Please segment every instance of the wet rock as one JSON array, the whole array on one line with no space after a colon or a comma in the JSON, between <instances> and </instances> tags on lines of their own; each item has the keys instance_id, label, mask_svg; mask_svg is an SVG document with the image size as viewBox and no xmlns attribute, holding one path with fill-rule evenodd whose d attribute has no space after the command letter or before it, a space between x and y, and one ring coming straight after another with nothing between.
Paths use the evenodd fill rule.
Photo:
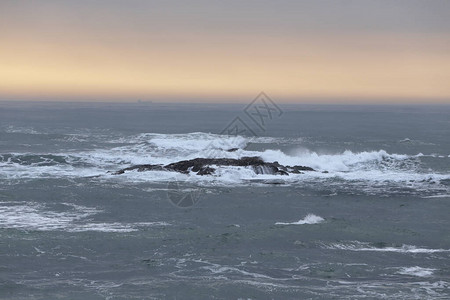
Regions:
<instances>
[{"instance_id":1,"label":"wet rock","mask_svg":"<svg viewBox=\"0 0 450 300\"><path fill-rule=\"evenodd\" d=\"M210 167L204 167L200 169L197 173L197 175L212 175L215 171L215 169Z\"/></svg>"},{"instance_id":2,"label":"wet rock","mask_svg":"<svg viewBox=\"0 0 450 300\"><path fill-rule=\"evenodd\" d=\"M174 171L186 174L190 172L195 172L199 175L212 175L215 171L217 167L224 166L232 166L251 167L255 173L260 174L283 175L289 175L289 173L300 174L302 173L299 171L315 171L312 168L303 166L286 166L282 165L277 162L270 163L268 162L264 162L260 157L243 157L239 159L223 158L196 158L194 159L181 161L165 165L150 165L152 164L137 165L122 169L112 174L118 175L129 171L138 170L138 172L147 171Z\"/></svg>"},{"instance_id":3,"label":"wet rock","mask_svg":"<svg viewBox=\"0 0 450 300\"><path fill-rule=\"evenodd\" d=\"M125 173L126 171L130 171L137 170L138 172L149 171L162 171L167 170L161 165L157 165L146 164L142 165L137 165L122 169L111 174L115 175L119 175Z\"/></svg>"}]
</instances>

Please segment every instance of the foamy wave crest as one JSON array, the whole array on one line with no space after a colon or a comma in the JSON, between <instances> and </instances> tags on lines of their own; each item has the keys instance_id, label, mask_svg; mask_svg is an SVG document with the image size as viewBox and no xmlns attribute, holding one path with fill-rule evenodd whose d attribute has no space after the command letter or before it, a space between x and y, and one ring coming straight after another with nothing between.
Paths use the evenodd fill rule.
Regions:
<instances>
[{"instance_id":1,"label":"foamy wave crest","mask_svg":"<svg viewBox=\"0 0 450 300\"><path fill-rule=\"evenodd\" d=\"M419 277L429 277L433 275L434 271L436 271L436 269L426 268L416 266L414 267L404 267L400 269L397 273L404 275L414 276Z\"/></svg>"},{"instance_id":2,"label":"foamy wave crest","mask_svg":"<svg viewBox=\"0 0 450 300\"><path fill-rule=\"evenodd\" d=\"M421 153L415 155L397 154L392 154L382 150L375 151L353 152L348 150L337 154L322 154L304 149L297 151L285 153L280 150L275 150L271 149L260 152L256 151L247 151L237 152L236 155L241 156L258 156L267 162L278 162L284 165L302 165L314 168L317 172L307 172L298 176L290 174L289 178L284 178L287 182L300 180L304 182L311 180L324 180L336 178L354 182L376 182L384 184L408 182L408 187L413 187L411 182L418 183L423 186L425 182L434 183L439 183L440 181L450 179L450 174L435 172L429 168L425 168L420 158L426 156ZM326 171L329 173L324 174L320 171Z\"/></svg>"},{"instance_id":3,"label":"foamy wave crest","mask_svg":"<svg viewBox=\"0 0 450 300\"><path fill-rule=\"evenodd\" d=\"M314 152L307 149L281 150L279 145L300 145L301 139L262 137L249 138L241 136L232 136L198 132L182 134L167 134L145 133L113 139L99 148L77 151L73 150L59 153L12 153L0 154L0 178L10 179L67 177L72 178L88 177L100 175L102 178L142 182L143 181L153 182L170 181L176 174L172 172L131 172L118 176L113 176L108 173L134 165L151 164L165 165L170 163L198 158L227 158L238 159L248 156L260 157L267 162L278 162L283 165L300 165L314 168L318 172L307 172L287 176L264 174L256 174L252 168L218 166L213 175L201 176L194 174L187 175L190 181L206 185L217 184L225 185L270 183L285 184L311 184L315 183L330 184L344 180L352 184L355 188L373 190L372 182L379 182L378 190L384 190L381 186L398 190L400 184L406 184L409 189L414 190L430 191L434 187L439 194L448 194L448 187L443 187L438 183L450 179L450 174L435 172L423 164L422 158L428 156L420 153L416 155L392 154L384 150L355 152L349 150L338 153L326 153ZM249 150L249 146L265 150ZM424 197L432 195L436 192L424 193Z\"/></svg>"},{"instance_id":4,"label":"foamy wave crest","mask_svg":"<svg viewBox=\"0 0 450 300\"><path fill-rule=\"evenodd\" d=\"M411 245L403 245L399 247L388 246L380 245L378 247L369 243L356 241L352 241L345 243L341 243L327 244L329 245L321 244L322 248L329 249L343 250L354 251L361 251L384 252L411 253L423 253L427 254L431 253L450 252L450 249L436 249L422 248Z\"/></svg>"},{"instance_id":5,"label":"foamy wave crest","mask_svg":"<svg viewBox=\"0 0 450 300\"><path fill-rule=\"evenodd\" d=\"M399 154L389 154L384 150L354 153L354 152L347 150L341 153L333 154L321 154L304 149L302 150L294 151L290 156L278 150L267 150L260 154L263 159L270 162L277 161L282 164L289 165L305 165L318 170L322 170L342 172L348 172L352 170L363 170L373 168L381 169L404 168L412 167L418 162L415 158L417 157ZM413 160L408 163L407 160Z\"/></svg>"},{"instance_id":6,"label":"foamy wave crest","mask_svg":"<svg viewBox=\"0 0 450 300\"><path fill-rule=\"evenodd\" d=\"M147 133L141 134L136 137L136 141L141 142L146 142L154 145L160 148L169 149L181 149L197 151L215 149L245 148L249 139L242 136L236 136L222 135L199 132L193 132L195 133L181 134L163 134Z\"/></svg>"},{"instance_id":7,"label":"foamy wave crest","mask_svg":"<svg viewBox=\"0 0 450 300\"><path fill-rule=\"evenodd\" d=\"M308 214L306 217L298 221L294 222L284 223L286 222L276 222L275 225L294 225L313 224L317 224L323 222L325 219L319 216L312 214Z\"/></svg>"},{"instance_id":8,"label":"foamy wave crest","mask_svg":"<svg viewBox=\"0 0 450 300\"><path fill-rule=\"evenodd\" d=\"M198 132L193 133L181 134L167 134L145 133L136 136L114 140L114 143L122 143L127 144L122 146L109 149L102 149L80 153L84 161L91 164L96 163L104 166L108 166L112 164L168 164L173 162L201 157L206 158L212 158L223 157L234 158L237 154L226 151L235 148L242 149L247 146L249 139L241 136L232 136Z\"/></svg>"}]
</instances>

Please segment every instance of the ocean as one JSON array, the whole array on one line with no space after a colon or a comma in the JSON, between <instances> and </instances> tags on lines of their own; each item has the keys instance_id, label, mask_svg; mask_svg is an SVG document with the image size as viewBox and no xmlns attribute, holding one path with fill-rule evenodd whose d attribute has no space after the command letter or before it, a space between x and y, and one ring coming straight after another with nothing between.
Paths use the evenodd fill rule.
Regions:
<instances>
[{"instance_id":1,"label":"ocean","mask_svg":"<svg viewBox=\"0 0 450 300\"><path fill-rule=\"evenodd\" d=\"M450 105L322 105L282 104L268 101L243 104L102 103L0 102L0 299L450 299ZM140 164L162 165L198 158L236 158L258 157L267 162L311 167L315 170L286 175L257 172L249 166L216 166L212 175L159 170L115 174L118 170Z\"/></svg>"}]
</instances>

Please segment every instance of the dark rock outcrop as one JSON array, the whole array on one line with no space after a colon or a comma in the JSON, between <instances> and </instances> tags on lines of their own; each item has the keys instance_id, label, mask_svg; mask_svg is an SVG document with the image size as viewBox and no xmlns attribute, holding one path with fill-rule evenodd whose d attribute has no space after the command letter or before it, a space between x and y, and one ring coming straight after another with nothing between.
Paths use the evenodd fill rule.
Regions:
<instances>
[{"instance_id":1,"label":"dark rock outcrop","mask_svg":"<svg viewBox=\"0 0 450 300\"><path fill-rule=\"evenodd\" d=\"M138 172L147 171L152 171L150 170L157 171L166 171L166 169L161 165L157 165L145 164L143 165L137 165L122 169L113 173L115 175L119 175L125 173L126 171L130 171L137 170Z\"/></svg>"},{"instance_id":2,"label":"dark rock outcrop","mask_svg":"<svg viewBox=\"0 0 450 300\"><path fill-rule=\"evenodd\" d=\"M215 171L217 167L224 166L236 166L251 167L255 173L260 174L289 175L289 173L300 174L304 171L316 171L310 167L300 166L286 166L282 165L277 162L270 163L268 162L264 162L260 157L243 157L239 159L223 158L199 158L181 161L165 165L153 165L151 164L137 165L122 169L113 173L115 176L130 171L137 170L138 172L147 171L174 171L182 173L196 172L197 175L212 175Z\"/></svg>"}]
</instances>

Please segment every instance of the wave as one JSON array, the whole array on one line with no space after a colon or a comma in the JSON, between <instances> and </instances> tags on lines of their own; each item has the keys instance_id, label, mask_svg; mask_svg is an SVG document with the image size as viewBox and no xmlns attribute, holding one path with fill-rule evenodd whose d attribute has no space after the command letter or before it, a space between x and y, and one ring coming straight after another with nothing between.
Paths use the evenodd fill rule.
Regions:
<instances>
[{"instance_id":1,"label":"wave","mask_svg":"<svg viewBox=\"0 0 450 300\"><path fill-rule=\"evenodd\" d=\"M85 232L90 231L103 232L107 233L108 232L132 232L137 231L141 228L148 227L170 226L172 224L165 222L144 222L126 223L122 223L115 222L111 223L90 223L79 225L74 226L66 229L66 231L73 232Z\"/></svg>"},{"instance_id":2,"label":"wave","mask_svg":"<svg viewBox=\"0 0 450 300\"><path fill-rule=\"evenodd\" d=\"M433 275L434 271L436 271L436 269L426 268L416 266L414 267L404 267L400 269L397 273L399 274L412 276L421 277L428 277Z\"/></svg>"},{"instance_id":3,"label":"wave","mask_svg":"<svg viewBox=\"0 0 450 300\"><path fill-rule=\"evenodd\" d=\"M271 162L277 161L282 164L287 165L304 165L312 167L319 170L338 171L345 172L355 168L361 168L366 163L378 164L387 168L394 166L396 162L402 161L413 160L418 157L400 154L389 154L385 150L354 152L348 150L341 153L320 153L303 149L291 150L288 154L278 149L269 149L261 151L253 151L244 149L250 144L274 144L275 146L282 144L291 143L298 146L302 139L275 138L273 137L258 137L250 138L239 136L218 135L209 133L196 132L185 134L163 134L145 133L130 138L126 141L131 142L133 148L126 146L114 149L120 152L125 152L129 151L142 154L146 153L154 155L158 158L163 157L169 152L175 155L170 162L177 160L189 159L197 157L210 158L218 158L222 157L231 158L240 158L243 156L259 156L266 161ZM235 148L240 150L231 153L226 150ZM424 154L418 154L419 157Z\"/></svg>"},{"instance_id":4,"label":"wave","mask_svg":"<svg viewBox=\"0 0 450 300\"><path fill-rule=\"evenodd\" d=\"M386 246L383 244L376 246L369 243L356 241L352 241L350 242L344 243L322 244L321 247L327 249L357 251L385 252L408 253L420 254L424 253L426 254L431 253L435 253L450 252L450 249L435 249L423 248L411 245L393 246Z\"/></svg>"},{"instance_id":5,"label":"wave","mask_svg":"<svg viewBox=\"0 0 450 300\"><path fill-rule=\"evenodd\" d=\"M160 148L171 149L175 148L179 149L200 151L210 149L219 149L242 148L246 146L249 140L242 136L233 136L212 134L210 133L194 132L196 133L182 134L142 134L138 136L138 139L143 139L152 144Z\"/></svg>"},{"instance_id":6,"label":"wave","mask_svg":"<svg viewBox=\"0 0 450 300\"><path fill-rule=\"evenodd\" d=\"M50 159L64 163L68 155L93 164L123 164L156 163L163 164L200 157L205 158L240 158L244 156L258 156L268 162L277 161L284 165L302 165L309 166L318 170L323 170L341 172L346 172L354 170L364 170L376 168L381 169L411 169L418 165L418 158L425 155L420 153L416 155L394 154L389 154L385 150L354 152L347 150L341 153L328 154L311 151L305 149L291 150L288 154L278 149L269 149L261 151L245 150L249 143L263 143L269 138L247 138L240 136L230 136L196 132L187 134L143 134L122 140L130 144L124 146L75 152L43 154L37 153L13 153L0 155L0 162L13 161L29 165L34 159L46 160ZM277 140L284 141L284 138L270 138L271 143L277 145ZM238 149L233 152L229 152L230 149Z\"/></svg>"},{"instance_id":7,"label":"wave","mask_svg":"<svg viewBox=\"0 0 450 300\"><path fill-rule=\"evenodd\" d=\"M437 195L425 196L421 198L450 198L450 194L439 194Z\"/></svg>"},{"instance_id":8,"label":"wave","mask_svg":"<svg viewBox=\"0 0 450 300\"><path fill-rule=\"evenodd\" d=\"M143 134L131 138L127 141L133 144L102 151L90 153L92 159L99 161L136 164L166 164L182 160L187 160L199 157L204 158L233 158L237 159L247 156L257 156L268 162L278 162L284 165L305 165L320 171L325 171L338 173L343 176L347 173L376 171L385 172L396 171L413 174L419 171L421 162L420 158L427 155L420 153L416 155L396 154L381 150L355 152L348 150L338 153L321 153L304 149L284 151L275 148L280 144L291 143L297 147L302 139L292 139L267 137L249 138L238 136L229 136L198 132L186 134L155 134L151 133ZM248 150L247 146L251 144L264 144L269 143L275 149L257 150ZM234 153L226 150L238 148ZM392 177L398 178L398 174Z\"/></svg>"},{"instance_id":9,"label":"wave","mask_svg":"<svg viewBox=\"0 0 450 300\"><path fill-rule=\"evenodd\" d=\"M314 168L318 172L308 172L304 174L292 174L286 176L259 174L246 167L221 167L211 176L186 175L182 179L203 185L218 184L237 184L280 183L291 184L312 184L316 183L329 184L346 182L351 186L372 190L378 186L396 185L393 190L406 189L419 190L435 189L438 194L448 194L450 187L444 184L444 188L438 183L450 179L450 174L434 171L423 162L424 157L442 157L436 154L426 155L420 153L413 155L389 153L385 150L378 150L357 152L348 150L336 153L312 151L301 147L302 138L290 138L230 136L199 132L183 134L167 134L145 133L117 138L112 136L106 144L102 144L95 149L73 150L50 153L8 153L0 154L0 178L9 179L67 177L76 178L100 175L108 180L112 177L106 173L139 164L168 164L179 161L197 158L227 158L238 159L248 156L257 156L268 162L278 162L283 165L300 165ZM118 180L137 181L172 181L177 174L166 172L152 171L148 172L132 172L114 177Z\"/></svg>"},{"instance_id":10,"label":"wave","mask_svg":"<svg viewBox=\"0 0 450 300\"><path fill-rule=\"evenodd\" d=\"M84 222L89 218L103 211L96 208L76 205L68 203L61 203L65 210L63 211L57 211L50 208L36 203L0 203L0 228L37 231L56 231L79 232L86 232L90 231L99 232L130 232L137 231L141 228L145 227L164 226L169 226L171 223L163 222L148 222L120 223L116 222L112 223L100 223Z\"/></svg>"},{"instance_id":11,"label":"wave","mask_svg":"<svg viewBox=\"0 0 450 300\"><path fill-rule=\"evenodd\" d=\"M17 164L27 166L49 166L54 165L69 164L68 157L67 155L40 154L24 153L26 154L14 153L9 153L7 154L0 154L0 163L7 164Z\"/></svg>"},{"instance_id":12,"label":"wave","mask_svg":"<svg viewBox=\"0 0 450 300\"><path fill-rule=\"evenodd\" d=\"M275 225L296 225L313 224L317 224L323 222L325 219L319 216L317 216L313 214L307 214L306 217L298 221L294 222L287 223L283 222L276 222Z\"/></svg>"},{"instance_id":13,"label":"wave","mask_svg":"<svg viewBox=\"0 0 450 300\"><path fill-rule=\"evenodd\" d=\"M42 134L42 133L31 127L20 127L9 125L11 126L6 126L0 129L3 129L1 130L7 133L15 133L24 134L37 135Z\"/></svg>"}]
</instances>

